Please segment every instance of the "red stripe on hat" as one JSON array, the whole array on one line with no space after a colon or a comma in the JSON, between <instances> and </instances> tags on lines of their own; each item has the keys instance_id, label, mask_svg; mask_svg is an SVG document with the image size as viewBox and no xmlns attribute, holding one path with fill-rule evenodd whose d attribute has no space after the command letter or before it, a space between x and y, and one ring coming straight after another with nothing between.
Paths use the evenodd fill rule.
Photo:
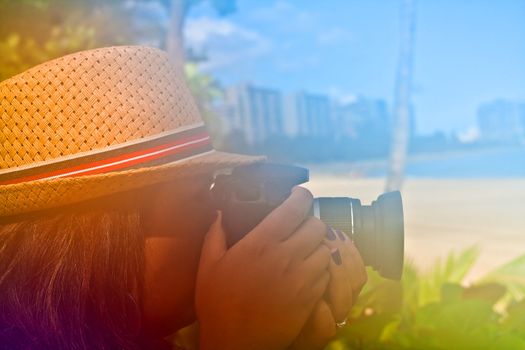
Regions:
<instances>
[{"instance_id":1,"label":"red stripe on hat","mask_svg":"<svg viewBox=\"0 0 525 350\"><path fill-rule=\"evenodd\" d=\"M104 173L112 171L120 170L149 162L154 160L195 149L201 148L202 146L211 145L211 141L207 132L202 132L197 134L164 144L138 151L76 166L19 178L0 182L0 185L14 184L23 182L47 179L90 175ZM193 156L202 152L187 156Z\"/></svg>"}]
</instances>

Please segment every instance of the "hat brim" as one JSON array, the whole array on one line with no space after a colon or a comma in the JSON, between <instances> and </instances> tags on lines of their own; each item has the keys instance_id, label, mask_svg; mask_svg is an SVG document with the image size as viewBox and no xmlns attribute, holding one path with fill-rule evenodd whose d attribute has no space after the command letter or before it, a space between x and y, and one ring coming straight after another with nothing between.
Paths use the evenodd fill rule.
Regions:
<instances>
[{"instance_id":1,"label":"hat brim","mask_svg":"<svg viewBox=\"0 0 525 350\"><path fill-rule=\"evenodd\" d=\"M63 206L145 187L159 183L188 178L200 174L212 173L217 170L266 161L265 157L243 155L212 150L204 154L174 162L156 166L84 176L60 178L49 180L40 180L0 186L0 219Z\"/></svg>"}]
</instances>

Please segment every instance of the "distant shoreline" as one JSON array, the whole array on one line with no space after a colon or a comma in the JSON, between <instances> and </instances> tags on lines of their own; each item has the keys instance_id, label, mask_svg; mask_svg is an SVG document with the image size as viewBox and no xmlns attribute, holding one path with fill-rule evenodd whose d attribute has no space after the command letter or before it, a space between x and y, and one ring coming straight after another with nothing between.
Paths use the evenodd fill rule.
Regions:
<instances>
[{"instance_id":1,"label":"distant shoreline","mask_svg":"<svg viewBox=\"0 0 525 350\"><path fill-rule=\"evenodd\" d=\"M382 158L380 159L375 159L355 161L329 161L325 163L308 163L300 164L310 169L314 173L320 174L324 173L337 174L343 174L358 177L379 177L378 172L386 172L388 165L388 158ZM525 155L525 146L503 146L495 147L466 150L453 150L442 152L432 152L409 155L407 159L407 167L443 161L452 161L467 157L479 157L484 156L491 157L508 152L523 151ZM408 172L407 176L411 176ZM487 176L490 178L494 176Z\"/></svg>"},{"instance_id":2,"label":"distant shoreline","mask_svg":"<svg viewBox=\"0 0 525 350\"><path fill-rule=\"evenodd\" d=\"M500 146L498 147L482 148L467 150L452 150L443 152L439 152L419 153L408 157L408 161L411 162L446 159L453 157L462 157L468 155L487 155L499 153L507 151L520 150L525 151L525 146Z\"/></svg>"}]
</instances>

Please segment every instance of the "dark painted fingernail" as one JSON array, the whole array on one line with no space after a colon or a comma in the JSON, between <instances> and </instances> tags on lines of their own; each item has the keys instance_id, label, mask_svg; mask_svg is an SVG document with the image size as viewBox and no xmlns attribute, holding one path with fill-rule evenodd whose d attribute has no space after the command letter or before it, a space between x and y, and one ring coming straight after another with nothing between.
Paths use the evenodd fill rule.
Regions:
<instances>
[{"instance_id":1,"label":"dark painted fingernail","mask_svg":"<svg viewBox=\"0 0 525 350\"><path fill-rule=\"evenodd\" d=\"M336 239L337 237L334 231L331 227L327 226L327 231L326 235L328 240L332 241Z\"/></svg>"},{"instance_id":2,"label":"dark painted fingernail","mask_svg":"<svg viewBox=\"0 0 525 350\"><path fill-rule=\"evenodd\" d=\"M339 230L336 230L336 232L340 240L345 241L346 241L347 237L346 234Z\"/></svg>"},{"instance_id":3,"label":"dark painted fingernail","mask_svg":"<svg viewBox=\"0 0 525 350\"><path fill-rule=\"evenodd\" d=\"M332 257L336 265L341 265L342 263L342 259L340 254L339 249L336 248L331 251L331 253Z\"/></svg>"}]
</instances>

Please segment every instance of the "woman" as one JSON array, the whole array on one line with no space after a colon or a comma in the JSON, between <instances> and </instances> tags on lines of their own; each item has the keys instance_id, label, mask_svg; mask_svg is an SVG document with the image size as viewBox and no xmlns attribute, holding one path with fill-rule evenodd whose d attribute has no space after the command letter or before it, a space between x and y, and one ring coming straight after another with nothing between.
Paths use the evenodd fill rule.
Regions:
<instances>
[{"instance_id":1,"label":"woman","mask_svg":"<svg viewBox=\"0 0 525 350\"><path fill-rule=\"evenodd\" d=\"M41 65L0 83L0 105L2 138L0 155L0 347L11 349L152 349L170 348L164 338L197 320L200 326L199 349L255 349L320 348L333 335L337 324L343 321L366 278L359 254L343 234L329 230L318 219L307 217L312 199L308 191L296 187L290 197L233 247L226 248L220 213L214 210L208 194L214 171L263 160L214 151L185 83L161 51L139 47L113 47L77 53Z\"/></svg>"}]
</instances>

